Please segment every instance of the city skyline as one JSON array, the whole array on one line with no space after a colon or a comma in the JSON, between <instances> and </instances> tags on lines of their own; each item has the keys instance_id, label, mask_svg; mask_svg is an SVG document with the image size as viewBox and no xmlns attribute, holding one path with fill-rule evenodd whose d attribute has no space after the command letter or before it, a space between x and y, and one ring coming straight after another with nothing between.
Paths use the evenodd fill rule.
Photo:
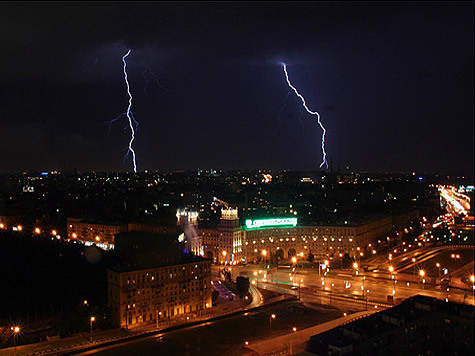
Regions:
<instances>
[{"instance_id":1,"label":"city skyline","mask_svg":"<svg viewBox=\"0 0 475 356\"><path fill-rule=\"evenodd\" d=\"M321 161L320 130L311 116L302 112L301 101L290 93L279 63L286 61L293 83L305 97L308 107L319 112L328 131L326 138L328 160L334 170L391 171L409 171L473 175L473 3L299 3L161 3L63 4L3 3L0 17L7 36L2 39L5 55L1 58L0 73L4 83L0 92L4 101L0 113L4 129L0 138L1 172L35 169L40 171L63 170L132 171L131 160L124 160L129 138L125 121L106 124L127 109L127 101L121 59L128 49L132 50L127 62L134 98L134 114L140 122L140 131L135 142L138 170L190 170L200 168L233 169L316 170Z\"/></svg>"},{"instance_id":2,"label":"city skyline","mask_svg":"<svg viewBox=\"0 0 475 356\"><path fill-rule=\"evenodd\" d=\"M0 81L0 275L6 290L0 294L0 356L114 355L263 356L474 354L475 279L474 218L474 1L386 2L351 1L221 2L0 2Z\"/></svg>"}]
</instances>

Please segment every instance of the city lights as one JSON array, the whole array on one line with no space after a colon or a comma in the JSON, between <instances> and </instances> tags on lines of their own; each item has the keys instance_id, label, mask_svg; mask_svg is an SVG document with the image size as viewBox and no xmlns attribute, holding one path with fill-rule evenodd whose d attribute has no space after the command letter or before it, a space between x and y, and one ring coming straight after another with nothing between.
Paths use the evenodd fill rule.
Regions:
<instances>
[{"instance_id":1,"label":"city lights","mask_svg":"<svg viewBox=\"0 0 475 356\"><path fill-rule=\"evenodd\" d=\"M0 312L0 355L217 355L422 354L433 353L475 355L473 324L475 302L473 146L473 2L404 3L334 2L268 3L198 2L149 4L136 2L90 5L0 3L4 40L0 154L0 258L4 289Z\"/></svg>"}]
</instances>

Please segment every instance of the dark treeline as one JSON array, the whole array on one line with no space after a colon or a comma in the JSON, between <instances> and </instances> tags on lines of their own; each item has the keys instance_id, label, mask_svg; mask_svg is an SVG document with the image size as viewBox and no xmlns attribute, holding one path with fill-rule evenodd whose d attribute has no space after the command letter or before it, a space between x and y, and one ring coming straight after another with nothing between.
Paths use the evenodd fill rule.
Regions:
<instances>
[{"instance_id":1,"label":"dark treeline","mask_svg":"<svg viewBox=\"0 0 475 356\"><path fill-rule=\"evenodd\" d=\"M27 317L31 320L35 316L43 316L44 312L52 314L72 309L87 300L90 305L106 305L107 299L106 266L111 264L112 255L94 247L87 247L77 244L73 244L43 236L31 236L31 234L0 230L0 271L3 287L0 296L0 318L25 321Z\"/></svg>"}]
</instances>

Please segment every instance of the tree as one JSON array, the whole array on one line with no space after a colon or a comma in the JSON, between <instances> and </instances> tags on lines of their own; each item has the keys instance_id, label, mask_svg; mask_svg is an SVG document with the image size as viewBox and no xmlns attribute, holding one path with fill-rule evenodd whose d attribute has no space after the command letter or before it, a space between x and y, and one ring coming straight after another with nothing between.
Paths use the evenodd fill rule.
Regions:
<instances>
[{"instance_id":1,"label":"tree","mask_svg":"<svg viewBox=\"0 0 475 356\"><path fill-rule=\"evenodd\" d=\"M215 290L213 290L212 293L212 304L215 305L217 300L219 296L219 292Z\"/></svg>"},{"instance_id":2,"label":"tree","mask_svg":"<svg viewBox=\"0 0 475 356\"><path fill-rule=\"evenodd\" d=\"M230 282L232 282L232 276L230 271L226 271L226 270L223 272L225 277L225 281Z\"/></svg>"},{"instance_id":3,"label":"tree","mask_svg":"<svg viewBox=\"0 0 475 356\"><path fill-rule=\"evenodd\" d=\"M307 259L308 262L312 263L314 260L314 255L311 253L309 253Z\"/></svg>"},{"instance_id":4,"label":"tree","mask_svg":"<svg viewBox=\"0 0 475 356\"><path fill-rule=\"evenodd\" d=\"M343 259L342 264L343 268L350 268L352 266L353 262L351 258L348 253L345 253L343 257Z\"/></svg>"},{"instance_id":5,"label":"tree","mask_svg":"<svg viewBox=\"0 0 475 356\"><path fill-rule=\"evenodd\" d=\"M249 279L250 278L240 276L236 278L236 287L241 296L246 295L248 292L250 284Z\"/></svg>"}]
</instances>

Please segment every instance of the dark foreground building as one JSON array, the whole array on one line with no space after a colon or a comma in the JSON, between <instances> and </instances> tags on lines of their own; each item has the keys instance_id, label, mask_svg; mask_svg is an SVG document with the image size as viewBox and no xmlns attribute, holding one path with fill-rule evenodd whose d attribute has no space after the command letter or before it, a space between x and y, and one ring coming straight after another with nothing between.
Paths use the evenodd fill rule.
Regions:
<instances>
[{"instance_id":1,"label":"dark foreground building","mask_svg":"<svg viewBox=\"0 0 475 356\"><path fill-rule=\"evenodd\" d=\"M345 325L311 337L307 345L307 351L319 355L474 355L474 316L475 308L471 306L442 301L437 299L418 295L407 300L397 306Z\"/></svg>"}]
</instances>

